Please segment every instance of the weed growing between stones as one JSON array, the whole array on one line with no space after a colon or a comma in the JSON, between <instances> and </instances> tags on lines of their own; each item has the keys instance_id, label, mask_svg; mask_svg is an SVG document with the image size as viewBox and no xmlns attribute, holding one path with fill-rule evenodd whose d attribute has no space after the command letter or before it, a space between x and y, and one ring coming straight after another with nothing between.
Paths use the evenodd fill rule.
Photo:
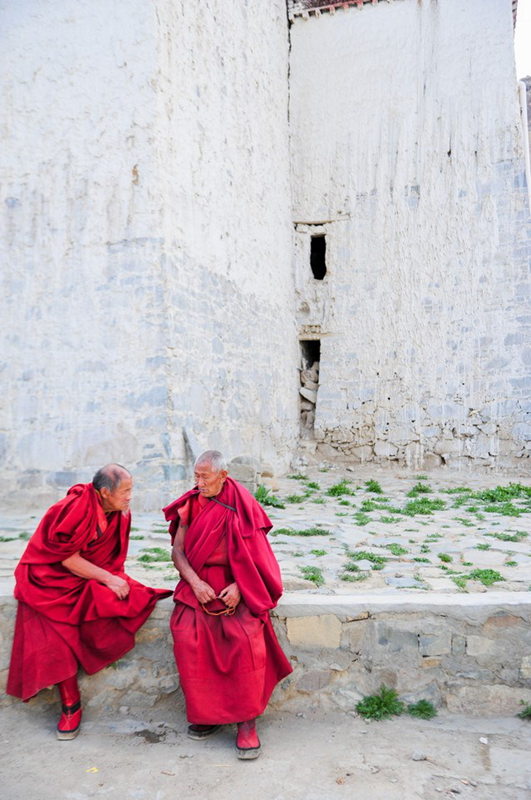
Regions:
<instances>
[{"instance_id":1,"label":"weed growing between stones","mask_svg":"<svg viewBox=\"0 0 531 800\"><path fill-rule=\"evenodd\" d=\"M146 537L145 536L140 534L141 535L135 534L137 535L132 535L129 537L131 541L132 540L142 540Z\"/></svg>"},{"instance_id":2,"label":"weed growing between stones","mask_svg":"<svg viewBox=\"0 0 531 800\"><path fill-rule=\"evenodd\" d=\"M371 520L369 516L365 513L360 511L354 514L353 517L355 520L357 525L359 526L363 526L368 524Z\"/></svg>"},{"instance_id":3,"label":"weed growing between stones","mask_svg":"<svg viewBox=\"0 0 531 800\"><path fill-rule=\"evenodd\" d=\"M354 493L348 485L347 481L344 479L338 483L333 485L326 491L326 495L334 497L338 496L347 495L353 495Z\"/></svg>"},{"instance_id":4,"label":"weed growing between stones","mask_svg":"<svg viewBox=\"0 0 531 800\"><path fill-rule=\"evenodd\" d=\"M324 498L314 498L310 501L313 503L318 504L325 504L325 502L326 502Z\"/></svg>"},{"instance_id":5,"label":"weed growing between stones","mask_svg":"<svg viewBox=\"0 0 531 800\"><path fill-rule=\"evenodd\" d=\"M306 498L305 496L301 495L291 494L293 495L289 495L285 498L286 502L294 504L297 503L302 503Z\"/></svg>"},{"instance_id":6,"label":"weed growing between stones","mask_svg":"<svg viewBox=\"0 0 531 800\"><path fill-rule=\"evenodd\" d=\"M366 697L356 705L356 711L363 717L368 720L380 721L385 719L389 719L393 716L397 716L402 714L404 710L404 703L399 700L396 690L387 688L383 683L377 694Z\"/></svg>"},{"instance_id":7,"label":"weed growing between stones","mask_svg":"<svg viewBox=\"0 0 531 800\"><path fill-rule=\"evenodd\" d=\"M5 542L16 541L14 540L20 538L18 537L14 537L0 536L0 542Z\"/></svg>"},{"instance_id":8,"label":"weed growing between stones","mask_svg":"<svg viewBox=\"0 0 531 800\"><path fill-rule=\"evenodd\" d=\"M408 492L406 496L414 498L420 494L424 494L431 493L432 490L430 486L427 484L419 482Z\"/></svg>"},{"instance_id":9,"label":"weed growing between stones","mask_svg":"<svg viewBox=\"0 0 531 800\"><path fill-rule=\"evenodd\" d=\"M20 533L18 537L20 540L25 541L30 541L28 540L32 537L31 536L28 532L24 531L25 532Z\"/></svg>"},{"instance_id":10,"label":"weed growing between stones","mask_svg":"<svg viewBox=\"0 0 531 800\"><path fill-rule=\"evenodd\" d=\"M320 490L320 485L316 482L309 482L306 484L308 488L314 491L316 491Z\"/></svg>"},{"instance_id":11,"label":"weed growing between stones","mask_svg":"<svg viewBox=\"0 0 531 800\"><path fill-rule=\"evenodd\" d=\"M383 515L380 519L380 522L387 524L392 524L400 521L400 518L395 516L387 516Z\"/></svg>"},{"instance_id":12,"label":"weed growing between stones","mask_svg":"<svg viewBox=\"0 0 531 800\"><path fill-rule=\"evenodd\" d=\"M406 554L408 550L397 543L392 543L387 546L387 548L394 556L398 556Z\"/></svg>"},{"instance_id":13,"label":"weed growing between stones","mask_svg":"<svg viewBox=\"0 0 531 800\"><path fill-rule=\"evenodd\" d=\"M367 573L351 573L347 572L340 575L340 580L347 582L359 582L367 579L368 575Z\"/></svg>"},{"instance_id":14,"label":"weed growing between stones","mask_svg":"<svg viewBox=\"0 0 531 800\"><path fill-rule=\"evenodd\" d=\"M327 552L327 551L323 549L313 549L309 552L313 555L318 556L316 557L325 556Z\"/></svg>"},{"instance_id":15,"label":"weed growing between stones","mask_svg":"<svg viewBox=\"0 0 531 800\"><path fill-rule=\"evenodd\" d=\"M483 510L488 513L498 513L507 516L516 517L520 517L525 510L517 508L513 503L509 502L505 502L498 505L486 505Z\"/></svg>"},{"instance_id":16,"label":"weed growing between stones","mask_svg":"<svg viewBox=\"0 0 531 800\"><path fill-rule=\"evenodd\" d=\"M438 558L443 562L447 563L452 562L452 558L449 554L445 553L438 553Z\"/></svg>"},{"instance_id":17,"label":"weed growing between stones","mask_svg":"<svg viewBox=\"0 0 531 800\"><path fill-rule=\"evenodd\" d=\"M497 539L503 541L515 542L519 542L523 538L528 536L527 532L520 531L516 531L512 534L496 532L492 533L486 533L485 536L489 536Z\"/></svg>"},{"instance_id":18,"label":"weed growing between stones","mask_svg":"<svg viewBox=\"0 0 531 800\"><path fill-rule=\"evenodd\" d=\"M526 704L524 700L520 700L520 704L524 706L524 707L521 712L520 711L517 715L520 719L531 720L531 704Z\"/></svg>"},{"instance_id":19,"label":"weed growing between stones","mask_svg":"<svg viewBox=\"0 0 531 800\"><path fill-rule=\"evenodd\" d=\"M318 527L313 527L306 529L297 530L290 528L279 528L272 532L272 535L301 536L305 537L316 536L329 536L330 532Z\"/></svg>"},{"instance_id":20,"label":"weed growing between stones","mask_svg":"<svg viewBox=\"0 0 531 800\"><path fill-rule=\"evenodd\" d=\"M322 586L325 582L324 577L320 568L313 566L304 566L300 568L301 572L306 579L312 582L317 586Z\"/></svg>"},{"instance_id":21,"label":"weed growing between stones","mask_svg":"<svg viewBox=\"0 0 531 800\"><path fill-rule=\"evenodd\" d=\"M412 717L416 718L429 720L436 716L438 713L433 704L426 700L423 699L414 704L409 704L407 708L408 712Z\"/></svg>"},{"instance_id":22,"label":"weed growing between stones","mask_svg":"<svg viewBox=\"0 0 531 800\"><path fill-rule=\"evenodd\" d=\"M365 482L366 491L378 494L382 494L383 493L382 489L380 485L377 481L371 479Z\"/></svg>"},{"instance_id":23,"label":"weed growing between stones","mask_svg":"<svg viewBox=\"0 0 531 800\"><path fill-rule=\"evenodd\" d=\"M287 475L287 478L295 480L306 480L307 476L301 473L297 473L295 474L291 474Z\"/></svg>"},{"instance_id":24,"label":"weed growing between stones","mask_svg":"<svg viewBox=\"0 0 531 800\"><path fill-rule=\"evenodd\" d=\"M261 484L257 488L255 493L255 497L257 501L261 504L265 506L269 506L284 509L285 507L284 503L278 498L272 494L270 490L265 486Z\"/></svg>"},{"instance_id":25,"label":"weed growing between stones","mask_svg":"<svg viewBox=\"0 0 531 800\"><path fill-rule=\"evenodd\" d=\"M350 506L352 505L350 501L343 499L339 501L339 505L346 506Z\"/></svg>"},{"instance_id":26,"label":"weed growing between stones","mask_svg":"<svg viewBox=\"0 0 531 800\"><path fill-rule=\"evenodd\" d=\"M456 517L457 518L453 518L453 519L466 527L474 527L474 523L466 518L462 518Z\"/></svg>"},{"instance_id":27,"label":"weed growing between stones","mask_svg":"<svg viewBox=\"0 0 531 800\"><path fill-rule=\"evenodd\" d=\"M426 497L422 497L408 502L402 511L402 513L408 516L414 516L418 514L427 515L431 515L436 510L444 509L446 504L442 499L436 499L432 500Z\"/></svg>"},{"instance_id":28,"label":"weed growing between stones","mask_svg":"<svg viewBox=\"0 0 531 800\"><path fill-rule=\"evenodd\" d=\"M517 566L517 562L513 560L510 560L505 562L505 566L513 567Z\"/></svg>"},{"instance_id":29,"label":"weed growing between stones","mask_svg":"<svg viewBox=\"0 0 531 800\"><path fill-rule=\"evenodd\" d=\"M168 550L158 547L144 548L137 560L146 565L151 564L154 562L167 562L172 560L171 554Z\"/></svg>"},{"instance_id":30,"label":"weed growing between stones","mask_svg":"<svg viewBox=\"0 0 531 800\"><path fill-rule=\"evenodd\" d=\"M478 580L485 586L489 586L496 582L504 581L505 580L500 573L494 570L490 569L475 569L469 573L468 577L471 579Z\"/></svg>"},{"instance_id":31,"label":"weed growing between stones","mask_svg":"<svg viewBox=\"0 0 531 800\"><path fill-rule=\"evenodd\" d=\"M422 563L431 563L430 559L422 557L417 557L413 558L414 563L415 562Z\"/></svg>"},{"instance_id":32,"label":"weed growing between stones","mask_svg":"<svg viewBox=\"0 0 531 800\"><path fill-rule=\"evenodd\" d=\"M361 551L347 551L347 556L354 561L366 560L371 562L373 571L382 569L384 564L388 561L387 557L371 553L367 551L359 550Z\"/></svg>"},{"instance_id":33,"label":"weed growing between stones","mask_svg":"<svg viewBox=\"0 0 531 800\"><path fill-rule=\"evenodd\" d=\"M491 545L487 543L480 543L474 548L481 551L488 551L490 548L491 550Z\"/></svg>"}]
</instances>

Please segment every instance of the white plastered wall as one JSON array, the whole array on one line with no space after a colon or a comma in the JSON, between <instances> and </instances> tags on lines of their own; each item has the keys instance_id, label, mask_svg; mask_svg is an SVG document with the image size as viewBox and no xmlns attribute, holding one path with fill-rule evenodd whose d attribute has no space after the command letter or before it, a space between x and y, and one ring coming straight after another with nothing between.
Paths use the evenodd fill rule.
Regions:
<instances>
[{"instance_id":1,"label":"white plastered wall","mask_svg":"<svg viewBox=\"0 0 531 800\"><path fill-rule=\"evenodd\" d=\"M95 469L111 459L125 463L137 477L136 507L156 509L187 484L187 457L181 429L187 427L203 447L221 447L229 458L247 452L281 469L296 435L296 371L294 365L295 335L289 285L291 269L290 197L287 152L287 24L283 0L251 9L245 0L232 3L229 13L221 0L201 3L67 0L12 3L2 0L0 7L4 69L0 83L2 112L1 205L3 353L1 357L4 388L0 413L0 473L8 498L41 504L56 497L77 480L89 480Z\"/></svg>"},{"instance_id":2,"label":"white plastered wall","mask_svg":"<svg viewBox=\"0 0 531 800\"><path fill-rule=\"evenodd\" d=\"M321 325L321 369L315 432L325 454L341 453L357 460L395 460L417 467L472 460L475 464L523 466L531 445L530 411L531 367L529 252L529 211L526 201L523 144L514 61L510 0L398 0L306 20L297 18L291 28L290 114L292 129L292 171L295 223L320 223L327 236L328 274L322 283L312 279L308 264L310 226L297 224L295 264L299 300L298 327Z\"/></svg>"}]
</instances>

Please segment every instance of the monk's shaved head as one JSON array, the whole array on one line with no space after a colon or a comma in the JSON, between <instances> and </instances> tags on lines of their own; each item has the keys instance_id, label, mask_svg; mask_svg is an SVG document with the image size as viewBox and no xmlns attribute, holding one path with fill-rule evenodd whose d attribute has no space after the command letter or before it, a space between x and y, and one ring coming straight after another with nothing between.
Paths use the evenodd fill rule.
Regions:
<instances>
[{"instance_id":1,"label":"monk's shaved head","mask_svg":"<svg viewBox=\"0 0 531 800\"><path fill-rule=\"evenodd\" d=\"M200 467L209 466L213 472L218 473L223 470L227 470L226 460L220 451L214 450L207 450L200 455L195 462L194 469Z\"/></svg>"},{"instance_id":2,"label":"monk's shaved head","mask_svg":"<svg viewBox=\"0 0 531 800\"><path fill-rule=\"evenodd\" d=\"M115 463L111 463L103 467L96 472L93 478L92 484L97 491L101 491L102 487L106 489L110 492L114 492L120 485L122 481L131 478L131 474L126 468L119 464Z\"/></svg>"}]
</instances>

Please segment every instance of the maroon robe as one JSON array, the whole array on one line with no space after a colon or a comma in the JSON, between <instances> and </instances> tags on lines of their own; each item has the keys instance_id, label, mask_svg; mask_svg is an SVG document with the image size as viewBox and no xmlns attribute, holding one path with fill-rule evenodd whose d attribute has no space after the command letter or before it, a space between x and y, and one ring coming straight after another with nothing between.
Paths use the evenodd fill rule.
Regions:
<instances>
[{"instance_id":1,"label":"maroon robe","mask_svg":"<svg viewBox=\"0 0 531 800\"><path fill-rule=\"evenodd\" d=\"M123 571L127 550L131 520L130 513L115 512L105 515L99 496L91 484L78 484L69 490L67 496L49 509L29 543L15 571L16 582L15 597L19 601L7 688L7 693L25 700L35 695L38 691L75 675L80 664L86 673L92 674L109 665L134 647L136 632L150 615L157 601L172 593L166 590L147 587L126 575ZM77 552L86 560L126 580L131 588L127 598L121 600L111 589L95 580L78 577L60 563Z\"/></svg>"},{"instance_id":2,"label":"maroon robe","mask_svg":"<svg viewBox=\"0 0 531 800\"><path fill-rule=\"evenodd\" d=\"M184 552L193 570L219 594L229 583L236 582L242 596L234 615L210 615L197 600L189 584L181 578L174 593L175 608L171 620L175 657L186 701L188 721L198 724L223 724L250 720L262 714L277 683L293 670L279 645L269 615L269 610L275 607L282 592L280 569L266 536L273 525L262 508L246 489L228 477L221 492L201 509L204 499L198 497L198 489L192 489L163 510L170 522L170 533L174 541L180 517L188 526L184 541ZM226 608L223 601L215 600L204 607L213 614Z\"/></svg>"}]
</instances>

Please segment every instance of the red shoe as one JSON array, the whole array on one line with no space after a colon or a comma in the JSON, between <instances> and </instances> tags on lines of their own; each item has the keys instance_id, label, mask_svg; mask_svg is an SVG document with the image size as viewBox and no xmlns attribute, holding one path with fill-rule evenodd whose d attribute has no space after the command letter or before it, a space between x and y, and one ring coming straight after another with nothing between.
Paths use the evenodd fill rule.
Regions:
<instances>
[{"instance_id":1,"label":"red shoe","mask_svg":"<svg viewBox=\"0 0 531 800\"><path fill-rule=\"evenodd\" d=\"M62 740L67 740L74 739L79 733L82 715L81 703L79 699L73 706L62 705L62 714L57 727L57 739Z\"/></svg>"},{"instance_id":2,"label":"red shoe","mask_svg":"<svg viewBox=\"0 0 531 800\"><path fill-rule=\"evenodd\" d=\"M215 725L210 725L194 724L196 723L189 725L187 733L189 738L196 740L201 740L205 739L209 737L218 731L222 727L219 724Z\"/></svg>"},{"instance_id":3,"label":"red shoe","mask_svg":"<svg viewBox=\"0 0 531 800\"><path fill-rule=\"evenodd\" d=\"M261 745L256 730L256 724L254 719L249 721L238 723L238 732L236 742L236 751L238 759L256 759L260 753Z\"/></svg>"}]
</instances>

